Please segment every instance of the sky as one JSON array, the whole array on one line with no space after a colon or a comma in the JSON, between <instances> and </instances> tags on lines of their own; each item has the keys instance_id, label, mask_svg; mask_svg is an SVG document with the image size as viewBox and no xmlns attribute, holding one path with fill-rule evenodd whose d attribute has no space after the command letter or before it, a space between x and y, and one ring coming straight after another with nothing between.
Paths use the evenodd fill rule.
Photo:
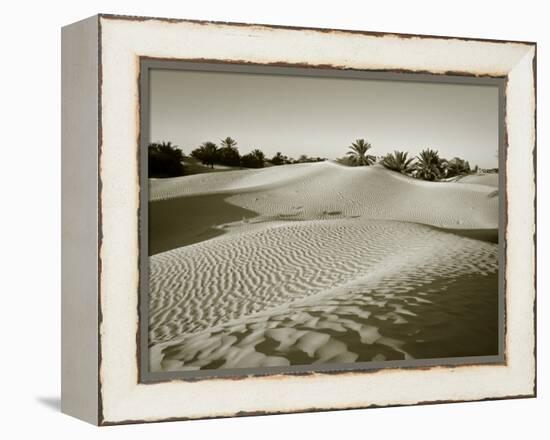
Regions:
<instances>
[{"instance_id":1,"label":"sky","mask_svg":"<svg viewBox=\"0 0 550 440\"><path fill-rule=\"evenodd\" d=\"M285 155L296 158L303 154L310 156L334 159L345 155L349 145L356 139L363 138L373 146L371 154L381 156L396 150L408 151L412 157L425 148L439 150L440 156L449 159L457 156L483 168L498 167L498 88L494 86L462 85L400 81L386 81L238 73L185 71L175 70L152 70L150 76L150 141L171 141L188 154L203 142L212 141L220 145L220 140L229 136L236 140L242 155L258 147L269 157L280 151Z\"/></svg>"}]
</instances>

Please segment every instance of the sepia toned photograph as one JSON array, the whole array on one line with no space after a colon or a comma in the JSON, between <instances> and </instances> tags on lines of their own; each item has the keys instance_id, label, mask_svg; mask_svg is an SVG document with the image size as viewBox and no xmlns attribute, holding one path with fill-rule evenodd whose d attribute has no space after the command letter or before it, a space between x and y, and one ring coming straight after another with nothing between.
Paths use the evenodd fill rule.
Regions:
<instances>
[{"instance_id":1,"label":"sepia toned photograph","mask_svg":"<svg viewBox=\"0 0 550 440\"><path fill-rule=\"evenodd\" d=\"M147 181L143 240L147 248L148 266L145 294L148 367L150 372L244 371L265 372L299 368L375 367L416 365L423 360L436 364L493 359L502 354L502 244L501 153L501 90L497 82L390 75L388 79L363 75L317 76L289 69L287 75L263 70L240 72L227 69L186 68L184 63L178 68L152 68L145 79L147 96L142 114L142 146L147 152L141 167Z\"/></svg>"}]
</instances>

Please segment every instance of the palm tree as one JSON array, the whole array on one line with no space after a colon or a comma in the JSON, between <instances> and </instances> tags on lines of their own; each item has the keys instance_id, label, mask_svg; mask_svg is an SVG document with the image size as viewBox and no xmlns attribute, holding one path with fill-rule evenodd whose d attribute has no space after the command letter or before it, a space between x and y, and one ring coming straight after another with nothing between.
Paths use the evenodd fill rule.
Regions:
<instances>
[{"instance_id":1,"label":"palm tree","mask_svg":"<svg viewBox=\"0 0 550 440\"><path fill-rule=\"evenodd\" d=\"M149 177L174 177L184 175L184 167L183 162L185 156L180 148L170 142L161 142L159 143L150 143L148 149L148 169Z\"/></svg>"},{"instance_id":2,"label":"palm tree","mask_svg":"<svg viewBox=\"0 0 550 440\"><path fill-rule=\"evenodd\" d=\"M199 159L203 164L212 166L210 167L214 169L214 164L216 161L218 154L218 148L216 144L212 142L204 142L201 146L196 149L192 151L191 155L197 159Z\"/></svg>"},{"instance_id":3,"label":"palm tree","mask_svg":"<svg viewBox=\"0 0 550 440\"><path fill-rule=\"evenodd\" d=\"M382 160L382 165L391 170L399 172L403 174L411 174L415 168L414 162L416 158L408 158L408 152L403 152L395 150L393 154L391 153L386 155Z\"/></svg>"},{"instance_id":4,"label":"palm tree","mask_svg":"<svg viewBox=\"0 0 550 440\"><path fill-rule=\"evenodd\" d=\"M276 155L273 156L271 160L271 163L274 165L280 165L284 164L286 160L285 156L283 156L281 152L277 152Z\"/></svg>"},{"instance_id":5,"label":"palm tree","mask_svg":"<svg viewBox=\"0 0 550 440\"><path fill-rule=\"evenodd\" d=\"M372 145L363 139L358 139L349 146L350 151L347 152L347 153L353 166L367 166L372 165L375 161L375 157L367 154L368 150L372 148Z\"/></svg>"},{"instance_id":6,"label":"palm tree","mask_svg":"<svg viewBox=\"0 0 550 440\"><path fill-rule=\"evenodd\" d=\"M221 140L221 143L222 147L231 148L236 148L237 144L237 142L233 139L230 137L226 137L225 139Z\"/></svg>"},{"instance_id":7,"label":"palm tree","mask_svg":"<svg viewBox=\"0 0 550 440\"><path fill-rule=\"evenodd\" d=\"M469 162L465 160L458 157L455 157L448 162L448 172L449 176L457 176L465 174L469 174L471 171Z\"/></svg>"},{"instance_id":8,"label":"palm tree","mask_svg":"<svg viewBox=\"0 0 550 440\"><path fill-rule=\"evenodd\" d=\"M418 162L416 166L417 177L425 180L432 181L436 180L440 178L442 174L441 165L441 160L437 151L429 149L424 149L417 157Z\"/></svg>"},{"instance_id":9,"label":"palm tree","mask_svg":"<svg viewBox=\"0 0 550 440\"><path fill-rule=\"evenodd\" d=\"M250 154L259 162L263 164L264 160L265 162L265 157L264 153L261 150L257 149L253 149Z\"/></svg>"},{"instance_id":10,"label":"palm tree","mask_svg":"<svg viewBox=\"0 0 550 440\"><path fill-rule=\"evenodd\" d=\"M240 155L238 150L236 141L230 137L226 137L225 139L221 140L222 147L219 149L217 154L219 163L223 165L232 166L239 166L240 162Z\"/></svg>"},{"instance_id":11,"label":"palm tree","mask_svg":"<svg viewBox=\"0 0 550 440\"><path fill-rule=\"evenodd\" d=\"M253 149L250 153L245 155L241 157L241 166L248 168L263 168L265 160L265 156L263 152L258 149Z\"/></svg>"}]
</instances>

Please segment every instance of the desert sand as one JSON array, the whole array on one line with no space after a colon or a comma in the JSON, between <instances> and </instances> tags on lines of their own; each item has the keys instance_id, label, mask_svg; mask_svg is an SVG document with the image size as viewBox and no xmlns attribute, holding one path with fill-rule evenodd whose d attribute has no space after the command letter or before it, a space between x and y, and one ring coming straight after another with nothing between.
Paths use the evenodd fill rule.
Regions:
<instances>
[{"instance_id":1,"label":"desert sand","mask_svg":"<svg viewBox=\"0 0 550 440\"><path fill-rule=\"evenodd\" d=\"M327 162L231 171L150 181L150 367L153 372L222 368L262 367L307 364L486 355L498 353L498 246L494 239L498 226L498 199L493 181L424 182L395 173L378 166L350 168Z\"/></svg>"},{"instance_id":2,"label":"desert sand","mask_svg":"<svg viewBox=\"0 0 550 440\"><path fill-rule=\"evenodd\" d=\"M498 189L499 181L499 175L496 173L490 173L488 174L479 174L469 175L462 177L458 179L459 182L464 183L480 184L494 187Z\"/></svg>"}]
</instances>

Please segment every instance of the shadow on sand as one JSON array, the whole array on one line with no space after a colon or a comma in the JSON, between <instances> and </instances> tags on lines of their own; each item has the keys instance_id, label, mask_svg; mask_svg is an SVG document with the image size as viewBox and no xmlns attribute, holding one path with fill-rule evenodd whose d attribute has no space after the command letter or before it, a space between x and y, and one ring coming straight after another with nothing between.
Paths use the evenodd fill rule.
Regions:
<instances>
[{"instance_id":1,"label":"shadow on sand","mask_svg":"<svg viewBox=\"0 0 550 440\"><path fill-rule=\"evenodd\" d=\"M223 230L217 229L216 225L228 223L259 216L256 212L230 204L226 200L231 194L210 194L204 195L183 197L149 202L149 256L162 252L203 241L224 234Z\"/></svg>"}]
</instances>

